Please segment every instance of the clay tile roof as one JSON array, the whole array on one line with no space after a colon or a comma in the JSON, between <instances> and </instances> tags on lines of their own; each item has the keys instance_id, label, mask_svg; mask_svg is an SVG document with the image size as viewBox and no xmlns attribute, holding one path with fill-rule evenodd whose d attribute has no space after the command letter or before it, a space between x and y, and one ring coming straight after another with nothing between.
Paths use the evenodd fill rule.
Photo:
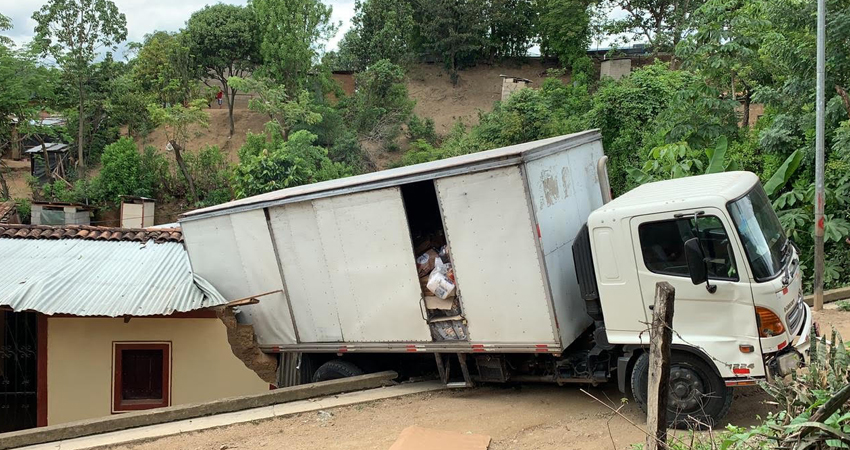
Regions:
<instances>
[{"instance_id":1,"label":"clay tile roof","mask_svg":"<svg viewBox=\"0 0 850 450\"><path fill-rule=\"evenodd\" d=\"M10 200L4 202L0 202L0 223L7 223L17 211L15 202Z\"/></svg>"},{"instance_id":2,"label":"clay tile roof","mask_svg":"<svg viewBox=\"0 0 850 450\"><path fill-rule=\"evenodd\" d=\"M182 231L178 228L152 229L136 229L79 225L54 226L9 224L0 223L0 238L27 239L79 239L105 241L132 241L145 242L149 240L153 240L158 243L169 242L183 242Z\"/></svg>"}]
</instances>

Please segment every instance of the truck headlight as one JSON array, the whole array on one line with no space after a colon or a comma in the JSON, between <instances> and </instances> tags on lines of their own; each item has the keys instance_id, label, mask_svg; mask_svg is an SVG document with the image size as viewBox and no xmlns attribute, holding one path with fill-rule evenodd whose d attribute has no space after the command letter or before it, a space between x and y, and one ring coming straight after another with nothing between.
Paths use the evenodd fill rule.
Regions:
<instances>
[{"instance_id":1,"label":"truck headlight","mask_svg":"<svg viewBox=\"0 0 850 450\"><path fill-rule=\"evenodd\" d=\"M776 336L782 334L785 330L785 329L779 316L769 309L764 307L756 307L757 316L757 320L759 331L759 336L763 338Z\"/></svg>"}]
</instances>

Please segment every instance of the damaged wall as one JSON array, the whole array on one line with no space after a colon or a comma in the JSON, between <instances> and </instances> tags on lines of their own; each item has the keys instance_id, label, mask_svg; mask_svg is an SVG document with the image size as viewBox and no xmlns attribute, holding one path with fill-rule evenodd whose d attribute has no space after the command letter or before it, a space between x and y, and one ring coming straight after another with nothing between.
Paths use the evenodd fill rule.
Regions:
<instances>
[{"instance_id":1,"label":"damaged wall","mask_svg":"<svg viewBox=\"0 0 850 450\"><path fill-rule=\"evenodd\" d=\"M249 324L238 323L233 308L223 306L216 308L216 314L226 327L227 333L227 339L233 354L267 383L276 384L276 374L279 360L276 356L263 353L260 349L255 338L254 327Z\"/></svg>"}]
</instances>

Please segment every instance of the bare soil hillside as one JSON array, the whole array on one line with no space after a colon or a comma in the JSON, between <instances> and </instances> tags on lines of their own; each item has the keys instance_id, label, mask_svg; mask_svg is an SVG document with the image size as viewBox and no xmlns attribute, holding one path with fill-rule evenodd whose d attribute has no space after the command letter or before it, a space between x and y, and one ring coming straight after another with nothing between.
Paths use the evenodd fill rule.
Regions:
<instances>
[{"instance_id":1,"label":"bare soil hillside","mask_svg":"<svg viewBox=\"0 0 850 450\"><path fill-rule=\"evenodd\" d=\"M209 116L209 127L194 126L190 128L191 138L187 146L189 152L197 151L209 145L214 146L219 146L228 157L229 162L238 163L237 151L243 145L249 132L258 133L263 132L264 125L269 120L268 116L248 110L242 102L237 102L234 111L235 132L233 136L229 137L229 126L227 109L225 105L220 109L215 104L208 110ZM165 128L160 126L147 136L138 140L140 149L147 145L152 145L163 151L167 142Z\"/></svg>"},{"instance_id":2,"label":"bare soil hillside","mask_svg":"<svg viewBox=\"0 0 850 450\"><path fill-rule=\"evenodd\" d=\"M491 111L494 102L501 99L502 75L525 78L532 81L531 87L539 87L545 76L547 68L538 59L527 64L491 65L484 64L461 71L458 84L453 86L449 76L440 64L422 64L412 67L408 73L408 88L410 96L418 102L413 112L422 117L430 117L434 119L437 132L445 135L459 119L468 126L476 124L478 120L478 111Z\"/></svg>"}]
</instances>

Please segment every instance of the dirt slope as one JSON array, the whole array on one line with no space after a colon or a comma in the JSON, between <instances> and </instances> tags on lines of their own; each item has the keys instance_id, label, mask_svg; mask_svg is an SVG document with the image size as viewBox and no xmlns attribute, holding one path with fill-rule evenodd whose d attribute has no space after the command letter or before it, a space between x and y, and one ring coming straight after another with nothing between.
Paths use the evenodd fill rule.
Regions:
<instances>
[{"instance_id":1,"label":"dirt slope","mask_svg":"<svg viewBox=\"0 0 850 450\"><path fill-rule=\"evenodd\" d=\"M228 116L226 107L219 108L215 105L207 111L209 115L209 127L194 126L190 128L191 137L188 146L188 151L193 152L197 151L208 145L218 145L228 157L229 162L238 163L237 151L243 145L249 132L258 133L263 132L264 125L269 120L268 116L245 109L244 105L237 104L234 111L235 132L233 136L229 138L229 127ZM167 140L164 127L159 127L146 137L137 140L141 149L146 145L152 145L164 152Z\"/></svg>"},{"instance_id":2,"label":"dirt slope","mask_svg":"<svg viewBox=\"0 0 850 450\"><path fill-rule=\"evenodd\" d=\"M469 125L478 123L478 110L488 111L492 109L493 103L501 98L502 75L526 78L532 81L531 87L539 87L545 77L546 67L539 61L534 61L528 64L480 65L460 72L460 78L457 86L452 86L451 80L440 64L419 64L409 70L407 84L410 96L417 101L414 111L418 116L434 118L437 132L441 134L447 133L458 119Z\"/></svg>"}]
</instances>

